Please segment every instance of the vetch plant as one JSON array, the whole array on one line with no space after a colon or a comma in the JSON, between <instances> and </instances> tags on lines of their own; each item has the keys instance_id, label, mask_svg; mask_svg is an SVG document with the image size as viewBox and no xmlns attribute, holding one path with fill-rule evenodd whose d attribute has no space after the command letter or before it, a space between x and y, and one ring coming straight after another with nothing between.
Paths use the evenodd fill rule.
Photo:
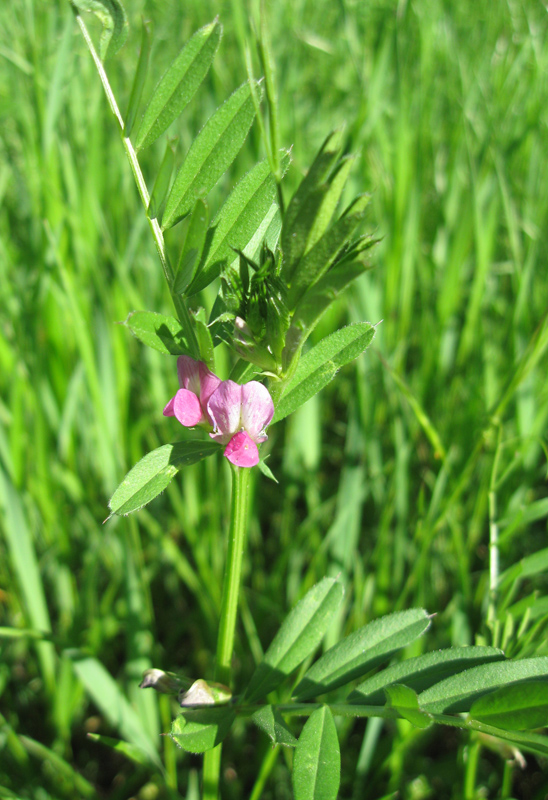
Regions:
<instances>
[{"instance_id":1,"label":"vetch plant","mask_svg":"<svg viewBox=\"0 0 548 800\"><path fill-rule=\"evenodd\" d=\"M176 356L180 387L162 412L191 430L191 437L153 449L131 469L109 500L111 515L128 515L160 495L183 467L222 452L232 466L232 497L215 664L207 675L187 679L156 669L147 673L141 686L177 696L181 708L169 734L183 750L204 755L202 797L211 800L219 796L222 743L237 718L252 721L275 745L293 749L293 787L296 800L335 799L340 784L340 754L335 716L402 719L421 729L436 723L491 735L518 748L542 755L548 754L546 738L532 731L546 721L548 658L507 659L500 648L485 646L451 648L397 662L392 657L427 632L432 616L420 607L396 612L368 623L331 646L311 663L343 601L345 588L340 578L325 577L302 597L280 628L246 687L233 685L232 660L250 501L251 467L270 472L259 456L269 430L325 387L339 370L366 351L374 336L376 326L364 321L343 327L308 348L307 341L322 316L343 291L369 267L368 255L376 239L361 230L370 198L362 194L341 209L343 193L353 161L344 152L344 133L331 132L287 206L284 201L284 178L290 154L279 149L276 96L270 51L264 38L258 39L265 75L264 86L251 76L207 119L172 178L178 151L170 140L156 175L147 181L141 168L140 153L162 136L196 94L211 65L222 35L219 19L196 31L158 82L140 114L151 43L146 24L126 115L122 116L103 64L123 43L128 24L120 0L72 0L76 18L94 61L119 128L173 303L174 317L142 309L129 314L125 325L144 344L168 356ZM257 114L267 156L238 182L211 220L207 195L236 158ZM226 380L215 375L215 347L225 344L235 358ZM80 12L95 11L104 25L98 54ZM177 223L185 227L178 253L168 236ZM269 112L269 135L260 113L264 93ZM298 716L307 719L300 732L290 721ZM209 304L203 290L209 286L216 299ZM176 786L176 774L169 775L170 787Z\"/></svg>"}]
</instances>

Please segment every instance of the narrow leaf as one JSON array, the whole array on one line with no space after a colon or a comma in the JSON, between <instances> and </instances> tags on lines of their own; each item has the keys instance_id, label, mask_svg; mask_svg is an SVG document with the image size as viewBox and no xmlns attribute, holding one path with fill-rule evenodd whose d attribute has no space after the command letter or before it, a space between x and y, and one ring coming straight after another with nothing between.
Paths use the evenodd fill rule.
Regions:
<instances>
[{"instance_id":1,"label":"narrow leaf","mask_svg":"<svg viewBox=\"0 0 548 800\"><path fill-rule=\"evenodd\" d=\"M138 63L135 74L125 119L124 128L124 137L130 137L139 107L148 70L150 52L151 38L150 25L143 19L141 46Z\"/></svg>"},{"instance_id":2,"label":"narrow leaf","mask_svg":"<svg viewBox=\"0 0 548 800\"><path fill-rule=\"evenodd\" d=\"M148 765L149 760L142 750L135 746L125 741L98 734L88 733L87 736L90 740L95 741L105 746L118 752L139 764Z\"/></svg>"},{"instance_id":3,"label":"narrow leaf","mask_svg":"<svg viewBox=\"0 0 548 800\"><path fill-rule=\"evenodd\" d=\"M115 727L128 742L138 748L151 761L157 766L161 764L154 742L144 727L140 719L122 693L116 682L97 659L90 657L81 657L79 653L68 650L65 654L72 659L75 672L93 701L111 725Z\"/></svg>"},{"instance_id":4,"label":"narrow leaf","mask_svg":"<svg viewBox=\"0 0 548 800\"><path fill-rule=\"evenodd\" d=\"M469 711L474 701L487 692L502 686L526 681L536 678L548 679L548 657L541 657L510 661L506 661L475 667L452 677L448 678L424 691L419 696L419 703L421 708L436 713Z\"/></svg>"},{"instance_id":5,"label":"narrow leaf","mask_svg":"<svg viewBox=\"0 0 548 800\"><path fill-rule=\"evenodd\" d=\"M306 230L310 229L323 201L327 190L319 191L338 159L341 151L343 135L342 128L332 133L326 138L306 176L302 180L286 211L283 222L282 239L281 243L284 259L282 274L285 277L292 272L292 266L302 254L306 246L307 238L306 232L299 236L298 229L303 218L307 220Z\"/></svg>"},{"instance_id":6,"label":"narrow leaf","mask_svg":"<svg viewBox=\"0 0 548 800\"><path fill-rule=\"evenodd\" d=\"M129 28L126 13L120 0L72 0L73 4L81 11L88 11L94 13L103 24L99 47L99 54L102 61L114 54L121 48L127 39Z\"/></svg>"},{"instance_id":7,"label":"narrow leaf","mask_svg":"<svg viewBox=\"0 0 548 800\"><path fill-rule=\"evenodd\" d=\"M494 726L505 729L523 730L548 727L548 684L536 681L514 685L505 686L481 697L474 702L470 710L470 717Z\"/></svg>"},{"instance_id":8,"label":"narrow leaf","mask_svg":"<svg viewBox=\"0 0 548 800\"><path fill-rule=\"evenodd\" d=\"M12 569L21 593L19 602L23 605L26 617L31 625L46 636L51 630L51 621L33 536L33 526L29 524L19 493L0 465L0 518L3 527ZM53 692L55 688L55 652L52 643L38 641L36 647L44 682L48 690Z\"/></svg>"},{"instance_id":9,"label":"narrow leaf","mask_svg":"<svg viewBox=\"0 0 548 800\"><path fill-rule=\"evenodd\" d=\"M306 292L297 306L293 315L292 323L308 335L315 326L324 312L334 301L341 292L353 281L371 267L359 261L353 261L335 265Z\"/></svg>"},{"instance_id":10,"label":"narrow leaf","mask_svg":"<svg viewBox=\"0 0 548 800\"><path fill-rule=\"evenodd\" d=\"M174 292L184 294L196 275L202 256L207 234L209 217L207 204L202 198L198 198L192 211L174 282Z\"/></svg>"},{"instance_id":11,"label":"narrow leaf","mask_svg":"<svg viewBox=\"0 0 548 800\"><path fill-rule=\"evenodd\" d=\"M430 625L430 618L424 609L411 609L385 616L364 626L338 643L324 654L308 671L293 693L294 698L300 701L307 700L344 684L368 671L379 663L387 660L393 653L406 646L424 633Z\"/></svg>"},{"instance_id":12,"label":"narrow leaf","mask_svg":"<svg viewBox=\"0 0 548 800\"><path fill-rule=\"evenodd\" d=\"M277 193L276 181L270 170L269 162L265 160L259 163L243 177L235 187L212 222L207 252L197 280L191 288L193 292L199 291L212 281L226 264L232 264L237 258L235 250L241 250L250 258L254 257L253 239L257 231L264 228L261 232L261 243L278 208L276 201ZM282 159L282 166L284 173L289 163L289 154L285 153Z\"/></svg>"},{"instance_id":13,"label":"narrow leaf","mask_svg":"<svg viewBox=\"0 0 548 800\"><path fill-rule=\"evenodd\" d=\"M302 357L295 373L280 400L272 422L277 422L289 415L328 384L340 368L353 360L367 349L375 335L375 327L369 323L363 322L347 326L326 337Z\"/></svg>"},{"instance_id":14,"label":"narrow leaf","mask_svg":"<svg viewBox=\"0 0 548 800\"><path fill-rule=\"evenodd\" d=\"M542 573L548 571L548 548L544 548L524 558L502 573L499 578L499 587L506 587L516 580Z\"/></svg>"},{"instance_id":15,"label":"narrow leaf","mask_svg":"<svg viewBox=\"0 0 548 800\"><path fill-rule=\"evenodd\" d=\"M180 323L173 317L163 315L158 313L145 311L137 311L129 314L124 323L135 336L144 344L166 355L172 355L191 354Z\"/></svg>"},{"instance_id":16,"label":"narrow leaf","mask_svg":"<svg viewBox=\"0 0 548 800\"><path fill-rule=\"evenodd\" d=\"M175 159L175 140L167 142L165 151L160 168L157 174L147 209L147 216L151 219L157 218L165 201L171 178Z\"/></svg>"},{"instance_id":17,"label":"narrow leaf","mask_svg":"<svg viewBox=\"0 0 548 800\"><path fill-rule=\"evenodd\" d=\"M304 726L295 751L292 780L295 800L335 800L338 793L340 781L340 751L337 733L332 714L328 706L323 706L311 715Z\"/></svg>"},{"instance_id":18,"label":"narrow leaf","mask_svg":"<svg viewBox=\"0 0 548 800\"><path fill-rule=\"evenodd\" d=\"M274 745L278 744L283 746L294 747L297 745L297 741L287 726L278 709L270 705L265 705L255 712L251 718L254 723L264 732L269 736Z\"/></svg>"},{"instance_id":19,"label":"narrow leaf","mask_svg":"<svg viewBox=\"0 0 548 800\"><path fill-rule=\"evenodd\" d=\"M410 688L404 685L399 684L395 684L385 689L389 706L397 710L400 715L417 727L422 728L426 728L430 726L433 720L431 715L419 708L418 699L416 693Z\"/></svg>"},{"instance_id":20,"label":"narrow leaf","mask_svg":"<svg viewBox=\"0 0 548 800\"><path fill-rule=\"evenodd\" d=\"M289 307L294 308L305 293L308 287L310 287L326 272L347 243L364 216L365 209L369 202L369 197L363 196L355 202L352 212L342 216L303 257L295 268L290 279L290 288L288 298Z\"/></svg>"},{"instance_id":21,"label":"narrow leaf","mask_svg":"<svg viewBox=\"0 0 548 800\"><path fill-rule=\"evenodd\" d=\"M252 677L245 695L247 701L251 703L273 690L306 658L318 647L337 609L342 601L344 589L340 582L331 578L324 578L310 590L291 612L282 625L267 651L264 658Z\"/></svg>"},{"instance_id":22,"label":"narrow leaf","mask_svg":"<svg viewBox=\"0 0 548 800\"><path fill-rule=\"evenodd\" d=\"M135 145L138 150L147 147L155 141L180 114L193 97L207 74L212 63L221 37L222 25L216 20L197 31L183 48L175 60L161 78L153 91L136 135Z\"/></svg>"},{"instance_id":23,"label":"narrow leaf","mask_svg":"<svg viewBox=\"0 0 548 800\"><path fill-rule=\"evenodd\" d=\"M221 743L228 733L235 719L235 714L232 708L224 706L203 708L187 709L173 721L170 737L177 745L187 752L196 753L203 753Z\"/></svg>"},{"instance_id":24,"label":"narrow leaf","mask_svg":"<svg viewBox=\"0 0 548 800\"><path fill-rule=\"evenodd\" d=\"M212 337L206 321L205 309L200 308L194 316L195 328L195 332L199 347L200 355L200 360L206 363L209 368L214 372L214 346Z\"/></svg>"},{"instance_id":25,"label":"narrow leaf","mask_svg":"<svg viewBox=\"0 0 548 800\"><path fill-rule=\"evenodd\" d=\"M152 451L142 458L129 472L114 493L109 502L110 514L125 515L141 508L152 500L167 487L180 468L197 462L219 451L219 445L212 441L188 441L174 444L167 444Z\"/></svg>"},{"instance_id":26,"label":"narrow leaf","mask_svg":"<svg viewBox=\"0 0 548 800\"><path fill-rule=\"evenodd\" d=\"M450 648L429 653L392 665L364 681L349 695L348 702L353 703L365 703L369 705L378 705L384 702L384 688L393 684L404 684L420 692L445 678L484 663L504 660L503 651L490 647L472 647Z\"/></svg>"},{"instance_id":27,"label":"narrow leaf","mask_svg":"<svg viewBox=\"0 0 548 800\"><path fill-rule=\"evenodd\" d=\"M246 138L255 114L250 85L246 83L233 93L208 121L193 143L181 168L176 177L167 201L162 223L164 229L169 228L190 211L198 197L204 197L229 167L240 150Z\"/></svg>"}]
</instances>

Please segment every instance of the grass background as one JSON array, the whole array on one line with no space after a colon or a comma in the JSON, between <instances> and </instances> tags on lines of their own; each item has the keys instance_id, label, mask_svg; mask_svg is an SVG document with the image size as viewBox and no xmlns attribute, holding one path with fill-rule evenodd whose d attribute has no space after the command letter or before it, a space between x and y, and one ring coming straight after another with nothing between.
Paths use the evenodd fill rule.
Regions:
<instances>
[{"instance_id":1,"label":"grass background","mask_svg":"<svg viewBox=\"0 0 548 800\"><path fill-rule=\"evenodd\" d=\"M293 146L293 165L284 185L287 200L328 131L345 122L349 151L358 154L348 193L373 192L369 226L383 237L373 256L376 268L354 285L317 331L318 338L350 320L383 321L372 349L284 425L272 429L268 445L278 486L257 476L237 647L236 684L242 686L281 620L305 590L325 574L342 573L348 588L345 609L325 645L381 614L417 605L437 614L431 629L409 655L452 644L497 643L511 656L546 655L547 588L546 543L547 300L548 160L548 16L537 0L490 2L276 0L267 10L279 90L282 145ZM20 0L0 7L0 625L0 796L27 798L98 797L113 798L197 797L199 758L178 753L158 733L169 729L170 702L137 688L143 670L152 665L198 677L210 675L216 638L229 488L227 466L214 458L187 470L148 509L102 526L108 499L128 468L147 451L178 436L177 426L160 412L176 386L175 361L143 348L119 323L135 308L171 312L160 266L102 89L67 2ZM340 798L380 798L398 791L401 798L545 798L548 767L530 755L524 770L509 765L498 746L445 729L417 731L404 722L345 722L339 727L344 764ZM141 14L154 21L154 44L147 92L192 32L219 14L226 31L212 73L175 128L180 158L208 116L246 77L243 44L250 40L249 7L239 0L230 3L127 0L131 37L107 68L122 108L127 102L139 47ZM226 747L223 797L291 798L288 765L255 730L236 727ZM88 732L123 737L161 754L167 767L167 789L158 769L138 765L86 737ZM238 177L264 154L256 126L243 152L209 199L214 210ZM489 530L500 535L501 570L510 570L488 621ZM150 181L163 155L159 143L144 154L143 168ZM228 376L228 356L220 352L218 374ZM267 783L253 784L262 763ZM176 252L177 228L167 242Z\"/></svg>"}]
</instances>

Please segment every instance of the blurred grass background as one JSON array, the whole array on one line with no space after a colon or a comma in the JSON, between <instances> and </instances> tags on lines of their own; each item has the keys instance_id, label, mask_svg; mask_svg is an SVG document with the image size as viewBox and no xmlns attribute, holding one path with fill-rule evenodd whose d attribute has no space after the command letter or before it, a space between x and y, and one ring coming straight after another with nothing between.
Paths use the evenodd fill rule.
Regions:
<instances>
[{"instance_id":1,"label":"blurred grass background","mask_svg":"<svg viewBox=\"0 0 548 800\"><path fill-rule=\"evenodd\" d=\"M278 486L257 475L237 653L236 682L242 687L282 618L306 589L325 574L342 573L348 588L345 610L326 644L383 613L418 605L437 613L431 630L410 654L453 644L496 643L512 656L545 655L548 608L546 541L547 304L548 158L548 18L541 1L486 2L277 0L266 9L279 86L282 145L293 146L293 164L285 183L286 201L329 130L346 123L349 151L358 154L348 193L372 192L371 228L383 237L373 256L376 268L356 283L316 332L318 337L351 320L383 321L372 349L286 424L272 429L268 447ZM176 425L161 414L176 385L175 361L143 348L119 323L135 308L171 312L161 269L102 88L66 1L20 0L0 6L0 626L0 796L43 799L69 797L142 798L181 796L196 798L199 758L175 752L159 732L169 730L170 703L137 688L143 669L153 666L209 677L216 638L229 486L227 466L214 458L187 470L147 510L103 525L109 497L129 467L147 451L179 436ZM545 797L548 768L531 756L524 771L508 765L503 754L450 729L417 731L405 723L345 722L340 727L343 757L342 798L380 798L396 791L404 798ZM252 40L248 16L258 10L240 0L224 3L126 0L131 38L107 68L123 110L127 102L138 54L141 15L154 21L152 68L145 95L191 33L219 14L226 31L212 73L176 127L181 156L207 117L246 76L243 45ZM288 764L253 730L236 727L226 747L224 797L291 798ZM210 197L214 211L237 178L264 154L256 126L242 154ZM149 752L150 762L139 765L85 736L91 732L121 737ZM500 536L501 570L509 570L499 595L489 608L489 530ZM143 154L144 174L153 176L162 155L160 144ZM266 783L252 788L261 763L265 764ZM218 373L228 376L227 354L220 353ZM167 766L167 789L161 777L157 750Z\"/></svg>"}]
</instances>

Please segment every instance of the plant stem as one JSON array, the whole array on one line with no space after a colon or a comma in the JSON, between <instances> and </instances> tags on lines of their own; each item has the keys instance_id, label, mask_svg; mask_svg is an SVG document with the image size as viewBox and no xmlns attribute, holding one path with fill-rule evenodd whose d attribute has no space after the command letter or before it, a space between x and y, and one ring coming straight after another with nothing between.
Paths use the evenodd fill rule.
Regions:
<instances>
[{"instance_id":1,"label":"plant stem","mask_svg":"<svg viewBox=\"0 0 548 800\"><path fill-rule=\"evenodd\" d=\"M188 310L183 298L172 290L174 276L172 268L167 255L162 229L157 218L149 218L148 213L150 198L147 186L131 139L123 135L124 129L124 121L120 111L103 65L96 51L86 26L78 11L73 6L77 22L87 46L93 59L111 109L118 122L122 135L122 142L135 179L136 185L144 207L162 267L170 292L173 303L193 357L199 360L200 356L199 346L194 331Z\"/></svg>"},{"instance_id":2,"label":"plant stem","mask_svg":"<svg viewBox=\"0 0 548 800\"><path fill-rule=\"evenodd\" d=\"M246 536L250 496L249 490L250 470L245 468L232 467L233 477L230 524L227 557L223 588L216 658L215 679L229 686L231 681L231 665L234 643L242 565ZM204 755L203 780L203 800L217 800L219 793L219 785L221 761L221 744Z\"/></svg>"}]
</instances>

